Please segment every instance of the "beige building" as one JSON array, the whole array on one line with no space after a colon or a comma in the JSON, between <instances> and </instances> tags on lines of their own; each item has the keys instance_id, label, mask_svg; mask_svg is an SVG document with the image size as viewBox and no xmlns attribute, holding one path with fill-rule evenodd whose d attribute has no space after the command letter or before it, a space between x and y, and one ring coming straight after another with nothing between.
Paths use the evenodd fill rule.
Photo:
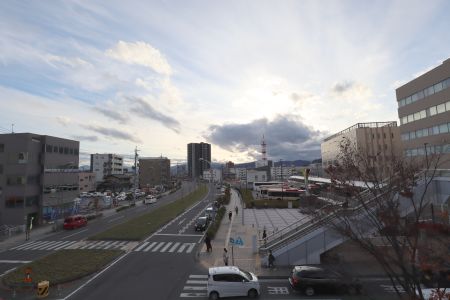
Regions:
<instances>
[{"instance_id":1,"label":"beige building","mask_svg":"<svg viewBox=\"0 0 450 300\"><path fill-rule=\"evenodd\" d=\"M92 192L96 190L96 173L92 172L80 172L78 173L79 179L79 191L80 193L87 192Z\"/></svg>"},{"instance_id":2,"label":"beige building","mask_svg":"<svg viewBox=\"0 0 450 300\"><path fill-rule=\"evenodd\" d=\"M384 172L388 170L393 157L401 155L401 150L399 130L395 121L391 122L382 122L358 123L327 138L324 141L321 145L322 163L323 168L327 168L328 166L337 162L339 154L341 150L340 146L342 141L347 139L370 158L380 171Z\"/></svg>"},{"instance_id":3,"label":"beige building","mask_svg":"<svg viewBox=\"0 0 450 300\"><path fill-rule=\"evenodd\" d=\"M398 103L398 113L400 121L400 129L403 152L406 157L419 158L423 158L427 155L439 154L441 164L439 168L450 169L450 163L450 59L446 59L442 64L413 80L400 87L396 90L396 94Z\"/></svg>"},{"instance_id":4,"label":"beige building","mask_svg":"<svg viewBox=\"0 0 450 300\"><path fill-rule=\"evenodd\" d=\"M170 160L165 157L158 157L154 158L139 158L139 188L153 187L157 185L166 185L170 184Z\"/></svg>"}]
</instances>

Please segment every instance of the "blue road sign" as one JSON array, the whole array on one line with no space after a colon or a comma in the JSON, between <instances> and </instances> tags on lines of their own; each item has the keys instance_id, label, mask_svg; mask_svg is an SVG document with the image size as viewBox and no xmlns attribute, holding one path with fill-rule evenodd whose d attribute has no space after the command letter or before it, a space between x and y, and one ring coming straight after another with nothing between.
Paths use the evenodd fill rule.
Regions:
<instances>
[{"instance_id":1,"label":"blue road sign","mask_svg":"<svg viewBox=\"0 0 450 300\"><path fill-rule=\"evenodd\" d=\"M237 238L230 237L229 243L232 245L241 246L245 245L244 244L244 242L241 237L238 236Z\"/></svg>"}]
</instances>

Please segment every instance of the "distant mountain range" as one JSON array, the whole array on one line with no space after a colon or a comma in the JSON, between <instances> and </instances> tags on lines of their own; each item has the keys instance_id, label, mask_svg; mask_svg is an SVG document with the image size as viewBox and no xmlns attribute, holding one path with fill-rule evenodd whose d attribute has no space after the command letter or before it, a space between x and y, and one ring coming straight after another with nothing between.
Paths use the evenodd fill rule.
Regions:
<instances>
[{"instance_id":1,"label":"distant mountain range","mask_svg":"<svg viewBox=\"0 0 450 300\"><path fill-rule=\"evenodd\" d=\"M285 160L281 161L274 161L273 163L275 167L280 166L281 164L284 166L290 167L294 166L295 167L307 166L312 162L304 160L284 161ZM235 164L235 167L240 168L254 168L255 166L255 162L251 162L247 163Z\"/></svg>"}]
</instances>

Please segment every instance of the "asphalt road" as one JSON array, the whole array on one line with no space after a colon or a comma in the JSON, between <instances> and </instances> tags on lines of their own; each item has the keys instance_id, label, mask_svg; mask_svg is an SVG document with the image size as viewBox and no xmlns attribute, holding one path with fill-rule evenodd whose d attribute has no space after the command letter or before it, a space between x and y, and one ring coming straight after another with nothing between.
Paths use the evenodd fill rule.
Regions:
<instances>
[{"instance_id":1,"label":"asphalt road","mask_svg":"<svg viewBox=\"0 0 450 300\"><path fill-rule=\"evenodd\" d=\"M64 230L35 238L32 233L30 242L25 242L10 249L0 253L0 276L25 262L32 261L49 254L50 252L68 247L91 236L130 219L153 210L159 207L175 201L181 197L187 194L195 188L195 183L189 182L185 182L182 188L176 192L165 196L158 200L157 203L149 205L138 205L133 207L108 216L89 221L88 226L72 230ZM139 204L141 204L142 199L139 199Z\"/></svg>"}]
</instances>

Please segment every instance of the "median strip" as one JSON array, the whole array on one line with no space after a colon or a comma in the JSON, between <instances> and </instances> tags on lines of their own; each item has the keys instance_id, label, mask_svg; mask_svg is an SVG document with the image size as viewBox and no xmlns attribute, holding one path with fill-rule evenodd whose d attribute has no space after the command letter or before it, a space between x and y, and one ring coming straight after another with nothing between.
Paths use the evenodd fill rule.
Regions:
<instances>
[{"instance_id":1,"label":"median strip","mask_svg":"<svg viewBox=\"0 0 450 300\"><path fill-rule=\"evenodd\" d=\"M208 190L205 185L201 185L198 189L184 197L174 202L158 208L153 211L140 216L123 223L117 225L105 231L88 238L91 240L133 240L138 241L157 231L163 225L174 219L189 207L203 198L206 194Z\"/></svg>"}]
</instances>

